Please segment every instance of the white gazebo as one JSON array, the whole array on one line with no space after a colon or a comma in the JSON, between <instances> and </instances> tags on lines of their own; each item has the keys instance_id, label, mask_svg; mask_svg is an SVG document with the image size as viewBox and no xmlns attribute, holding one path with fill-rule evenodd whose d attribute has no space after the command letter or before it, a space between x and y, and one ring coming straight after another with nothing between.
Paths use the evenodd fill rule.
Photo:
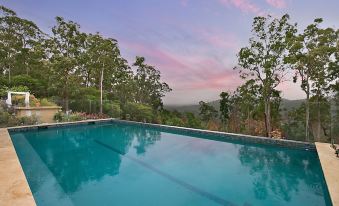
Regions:
<instances>
[{"instance_id":1,"label":"white gazebo","mask_svg":"<svg viewBox=\"0 0 339 206\"><path fill-rule=\"evenodd\" d=\"M14 94L25 95L25 104L27 108L29 105L29 101L30 93L28 92L17 92L9 91L8 93L8 97L6 101L6 103L8 106L12 106L12 101L11 97L13 93Z\"/></svg>"}]
</instances>

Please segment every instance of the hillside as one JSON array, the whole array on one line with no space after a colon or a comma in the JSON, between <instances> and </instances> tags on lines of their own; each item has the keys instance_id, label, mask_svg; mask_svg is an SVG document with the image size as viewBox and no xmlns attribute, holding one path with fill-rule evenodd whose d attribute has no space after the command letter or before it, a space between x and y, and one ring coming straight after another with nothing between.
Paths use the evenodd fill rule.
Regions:
<instances>
[{"instance_id":1,"label":"hillside","mask_svg":"<svg viewBox=\"0 0 339 206\"><path fill-rule=\"evenodd\" d=\"M199 112L199 104L192 104L190 105L165 105L164 107L169 110L172 111L177 110L175 111L184 112L191 112L195 114L198 114ZM284 112L285 108L287 110L285 111L289 111L300 106L304 101L304 99L294 100L282 99L281 108ZM218 110L219 110L219 100L215 100L210 102L207 104L211 105Z\"/></svg>"}]
</instances>

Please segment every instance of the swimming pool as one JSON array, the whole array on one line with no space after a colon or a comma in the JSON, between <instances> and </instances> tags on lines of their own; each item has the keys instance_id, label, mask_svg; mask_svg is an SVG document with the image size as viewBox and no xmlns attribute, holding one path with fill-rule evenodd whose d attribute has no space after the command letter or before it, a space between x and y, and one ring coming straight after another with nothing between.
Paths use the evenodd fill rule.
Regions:
<instances>
[{"instance_id":1,"label":"swimming pool","mask_svg":"<svg viewBox=\"0 0 339 206\"><path fill-rule=\"evenodd\" d=\"M329 196L318 157L316 151L249 143L242 141L218 141L212 136L187 132L173 131L156 127L146 127L142 125L114 122L105 122L89 125L84 125L39 129L23 131L10 131L10 135L32 192L38 206L51 205L332 205Z\"/></svg>"}]
</instances>

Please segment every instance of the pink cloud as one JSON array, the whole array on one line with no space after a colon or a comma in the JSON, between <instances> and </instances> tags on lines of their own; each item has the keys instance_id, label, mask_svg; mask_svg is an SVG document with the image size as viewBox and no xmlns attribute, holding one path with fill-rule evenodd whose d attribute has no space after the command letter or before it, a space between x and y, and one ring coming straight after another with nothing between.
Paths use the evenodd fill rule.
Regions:
<instances>
[{"instance_id":1,"label":"pink cloud","mask_svg":"<svg viewBox=\"0 0 339 206\"><path fill-rule=\"evenodd\" d=\"M253 3L248 0L219 0L220 3L227 7L232 6L237 8L241 10L242 12L247 13L252 13L256 15L262 15L263 12L262 11L257 5Z\"/></svg>"},{"instance_id":2,"label":"pink cloud","mask_svg":"<svg viewBox=\"0 0 339 206\"><path fill-rule=\"evenodd\" d=\"M242 80L239 78L237 73L232 71L231 69L226 69L226 67L224 71L220 71L204 70L204 78L192 82L186 83L182 85L184 89L200 90L201 89L211 89L222 90L229 89L233 90L238 86L241 84Z\"/></svg>"},{"instance_id":3,"label":"pink cloud","mask_svg":"<svg viewBox=\"0 0 339 206\"><path fill-rule=\"evenodd\" d=\"M223 49L230 49L235 50L239 48L238 40L234 34L227 33L220 31L213 31L209 30L208 32L205 30L198 30L196 32L202 40L203 40L214 47L222 48Z\"/></svg>"},{"instance_id":4,"label":"pink cloud","mask_svg":"<svg viewBox=\"0 0 339 206\"><path fill-rule=\"evenodd\" d=\"M234 88L240 84L241 82L237 72L233 71L232 68L228 68L221 62L212 57L199 55L200 54L189 54L181 55L175 52L171 52L164 49L148 45L124 41L122 44L131 51L137 55L140 54L145 56L147 63L155 66L160 69L163 78L171 87L177 91L187 90L212 89L217 89Z\"/></svg>"},{"instance_id":5,"label":"pink cloud","mask_svg":"<svg viewBox=\"0 0 339 206\"><path fill-rule=\"evenodd\" d=\"M286 8L287 4L285 1L286 0L266 0L267 3L276 8L283 9L281 8Z\"/></svg>"}]
</instances>

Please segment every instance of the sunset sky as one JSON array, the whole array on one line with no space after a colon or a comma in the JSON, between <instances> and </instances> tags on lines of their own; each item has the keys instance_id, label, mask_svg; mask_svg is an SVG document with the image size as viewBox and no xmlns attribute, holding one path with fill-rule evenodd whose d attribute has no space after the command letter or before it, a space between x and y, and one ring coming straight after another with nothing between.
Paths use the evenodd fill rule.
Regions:
<instances>
[{"instance_id":1,"label":"sunset sky","mask_svg":"<svg viewBox=\"0 0 339 206\"><path fill-rule=\"evenodd\" d=\"M54 16L61 16L68 20L73 20L81 25L81 30L85 32L99 32L105 36L117 39L123 55L132 65L136 55L144 56L147 63L155 66L161 71L163 80L169 84L173 91L165 97L165 104L185 104L196 103L201 100L208 101L217 99L220 91L232 91L242 83L236 71L232 69L236 64L236 54L240 48L247 45L250 34L253 16L270 14L277 17L287 13L291 15L291 22L297 22L301 31L315 18L320 17L324 18L324 26L339 27L339 0L203 0L95 0L90 1L78 0L0 0L1 4L16 11L18 15L36 22L41 29L48 33L55 23ZM286 82L277 89L283 90L283 98L298 99L305 97L298 85L291 82Z\"/></svg>"}]
</instances>

